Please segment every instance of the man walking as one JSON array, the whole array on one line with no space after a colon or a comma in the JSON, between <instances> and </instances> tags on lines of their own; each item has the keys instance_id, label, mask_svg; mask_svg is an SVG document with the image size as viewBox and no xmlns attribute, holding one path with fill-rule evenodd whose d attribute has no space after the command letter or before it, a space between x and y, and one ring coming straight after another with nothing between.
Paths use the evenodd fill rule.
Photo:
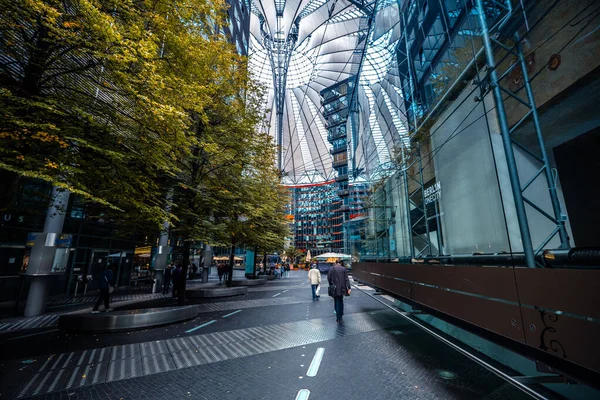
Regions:
<instances>
[{"instance_id":1,"label":"man walking","mask_svg":"<svg viewBox=\"0 0 600 400\"><path fill-rule=\"evenodd\" d=\"M321 274L314 264L313 264L312 268L309 270L308 277L309 280L311 285L313 301L317 301L319 300L319 296L317 294L317 289L321 282Z\"/></svg>"},{"instance_id":2,"label":"man walking","mask_svg":"<svg viewBox=\"0 0 600 400\"><path fill-rule=\"evenodd\" d=\"M109 301L110 293L112 292L111 288L114 290L115 283L111 265L109 265L106 270L105 270L99 274L99 287L100 295L93 308L93 313L98 313L98 310L101 303L104 302L105 312L109 312L113 310L109 306Z\"/></svg>"},{"instance_id":3,"label":"man walking","mask_svg":"<svg viewBox=\"0 0 600 400\"><path fill-rule=\"evenodd\" d=\"M178 297L179 293L179 286L182 278L182 269L181 267L178 263L172 273L172 281L173 285L172 296L174 298Z\"/></svg>"},{"instance_id":4,"label":"man walking","mask_svg":"<svg viewBox=\"0 0 600 400\"><path fill-rule=\"evenodd\" d=\"M340 261L337 259L335 265L328 271L329 295L334 298L334 309L336 313L336 322L341 324L344 310L343 299L344 296L350 296L351 288L347 269L342 266Z\"/></svg>"}]
</instances>

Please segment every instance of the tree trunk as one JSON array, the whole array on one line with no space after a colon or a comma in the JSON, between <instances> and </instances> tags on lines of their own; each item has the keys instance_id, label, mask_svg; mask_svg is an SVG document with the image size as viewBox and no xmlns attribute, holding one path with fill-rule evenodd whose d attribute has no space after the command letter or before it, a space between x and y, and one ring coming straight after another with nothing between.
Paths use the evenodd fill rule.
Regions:
<instances>
[{"instance_id":1,"label":"tree trunk","mask_svg":"<svg viewBox=\"0 0 600 400\"><path fill-rule=\"evenodd\" d=\"M179 290L178 305L182 306L185 305L185 297L186 283L189 266L190 253L191 241L184 241L183 253L182 262L182 275L180 279L179 286Z\"/></svg>"},{"instance_id":2,"label":"tree trunk","mask_svg":"<svg viewBox=\"0 0 600 400\"><path fill-rule=\"evenodd\" d=\"M234 262L235 243L235 239L232 235L231 244L231 246L229 258L229 272L227 282L227 286L230 287L232 283L232 279Z\"/></svg>"}]
</instances>

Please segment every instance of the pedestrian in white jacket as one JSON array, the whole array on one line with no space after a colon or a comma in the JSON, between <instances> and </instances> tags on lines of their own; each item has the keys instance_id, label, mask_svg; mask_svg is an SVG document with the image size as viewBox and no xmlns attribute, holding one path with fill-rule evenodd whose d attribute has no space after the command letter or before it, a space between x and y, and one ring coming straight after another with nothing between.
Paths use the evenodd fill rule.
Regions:
<instances>
[{"instance_id":1,"label":"pedestrian in white jacket","mask_svg":"<svg viewBox=\"0 0 600 400\"><path fill-rule=\"evenodd\" d=\"M320 296L319 293L320 286L321 280L321 274L318 268L313 264L308 274L308 278L310 282L312 291L313 301L318 301Z\"/></svg>"}]
</instances>

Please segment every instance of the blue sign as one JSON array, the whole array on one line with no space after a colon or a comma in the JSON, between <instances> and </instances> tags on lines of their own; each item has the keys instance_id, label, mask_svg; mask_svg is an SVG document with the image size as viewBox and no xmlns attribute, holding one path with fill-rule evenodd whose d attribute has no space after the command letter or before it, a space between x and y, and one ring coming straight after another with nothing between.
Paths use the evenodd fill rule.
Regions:
<instances>
[{"instance_id":1,"label":"blue sign","mask_svg":"<svg viewBox=\"0 0 600 400\"><path fill-rule=\"evenodd\" d=\"M246 252L245 263L245 273L248 274L253 274L254 263L255 257L255 253L252 251L247 250Z\"/></svg>"},{"instance_id":2,"label":"blue sign","mask_svg":"<svg viewBox=\"0 0 600 400\"><path fill-rule=\"evenodd\" d=\"M67 234L61 234L57 239L55 243L55 246L59 248L67 248L71 247L72 243L73 235Z\"/></svg>"}]
</instances>

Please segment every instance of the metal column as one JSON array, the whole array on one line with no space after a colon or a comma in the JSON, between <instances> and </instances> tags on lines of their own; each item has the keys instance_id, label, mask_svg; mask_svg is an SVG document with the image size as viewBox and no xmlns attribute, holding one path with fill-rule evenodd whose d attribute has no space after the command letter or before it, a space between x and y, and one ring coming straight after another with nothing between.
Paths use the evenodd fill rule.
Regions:
<instances>
[{"instance_id":1,"label":"metal column","mask_svg":"<svg viewBox=\"0 0 600 400\"><path fill-rule=\"evenodd\" d=\"M411 246L411 256L413 259L422 257L427 251L427 255L431 255L431 249L430 236L427 216L427 212L425 204L425 194L423 176L423 170L420 146L417 142L416 148L410 156L414 159L409 163L406 157L403 162L403 171L404 185L406 193L406 202L409 231L409 242ZM414 242L413 235L420 235L415 230L416 227L422 220L425 224L426 232L423 246L416 247ZM419 209L422 213L421 217L414 222L411 217L411 209ZM409 191L409 181L413 181L418 187L412 192ZM420 205L413 201L414 196L420 197ZM416 174L411 173L411 170L415 165L417 168Z\"/></svg>"},{"instance_id":2,"label":"metal column","mask_svg":"<svg viewBox=\"0 0 600 400\"><path fill-rule=\"evenodd\" d=\"M562 248L570 248L569 242L555 185L548 159L530 79L529 79L526 62L520 43L521 39L517 31L514 36L515 45L511 48L491 36L487 24L483 0L477 0L476 4L481 27L488 70L488 79L494 96L497 117L501 133L519 226L526 264L530 269L541 265L535 262L535 258L552 239L557 233L560 238ZM535 250L533 246L526 210L525 203L555 224L555 228L542 242ZM541 174L545 176L554 216L550 215L523 194ZM513 145L518 147L536 160L541 166L535 174L522 186L520 180L516 163ZM539 153L537 154L515 140L512 135L521 124L531 116L533 120ZM513 127L509 128L504 102L504 94L530 109ZM502 86L501 82L517 66L521 68L523 79L523 87L528 95L526 100L517 94ZM497 68L500 63L495 61L493 43L516 57L517 61L498 77ZM507 15L501 25L504 25L513 14L512 3L508 0L502 5L507 11Z\"/></svg>"},{"instance_id":3,"label":"metal column","mask_svg":"<svg viewBox=\"0 0 600 400\"><path fill-rule=\"evenodd\" d=\"M529 268L536 268L530 232L519 178L506 114L501 90L499 86L495 60L491 41L489 33L482 0L476 1L482 33L483 43L486 55L487 65L489 69L489 79L493 92L496 108L497 117L501 132L503 143L515 206L525 256L526 264Z\"/></svg>"}]
</instances>

